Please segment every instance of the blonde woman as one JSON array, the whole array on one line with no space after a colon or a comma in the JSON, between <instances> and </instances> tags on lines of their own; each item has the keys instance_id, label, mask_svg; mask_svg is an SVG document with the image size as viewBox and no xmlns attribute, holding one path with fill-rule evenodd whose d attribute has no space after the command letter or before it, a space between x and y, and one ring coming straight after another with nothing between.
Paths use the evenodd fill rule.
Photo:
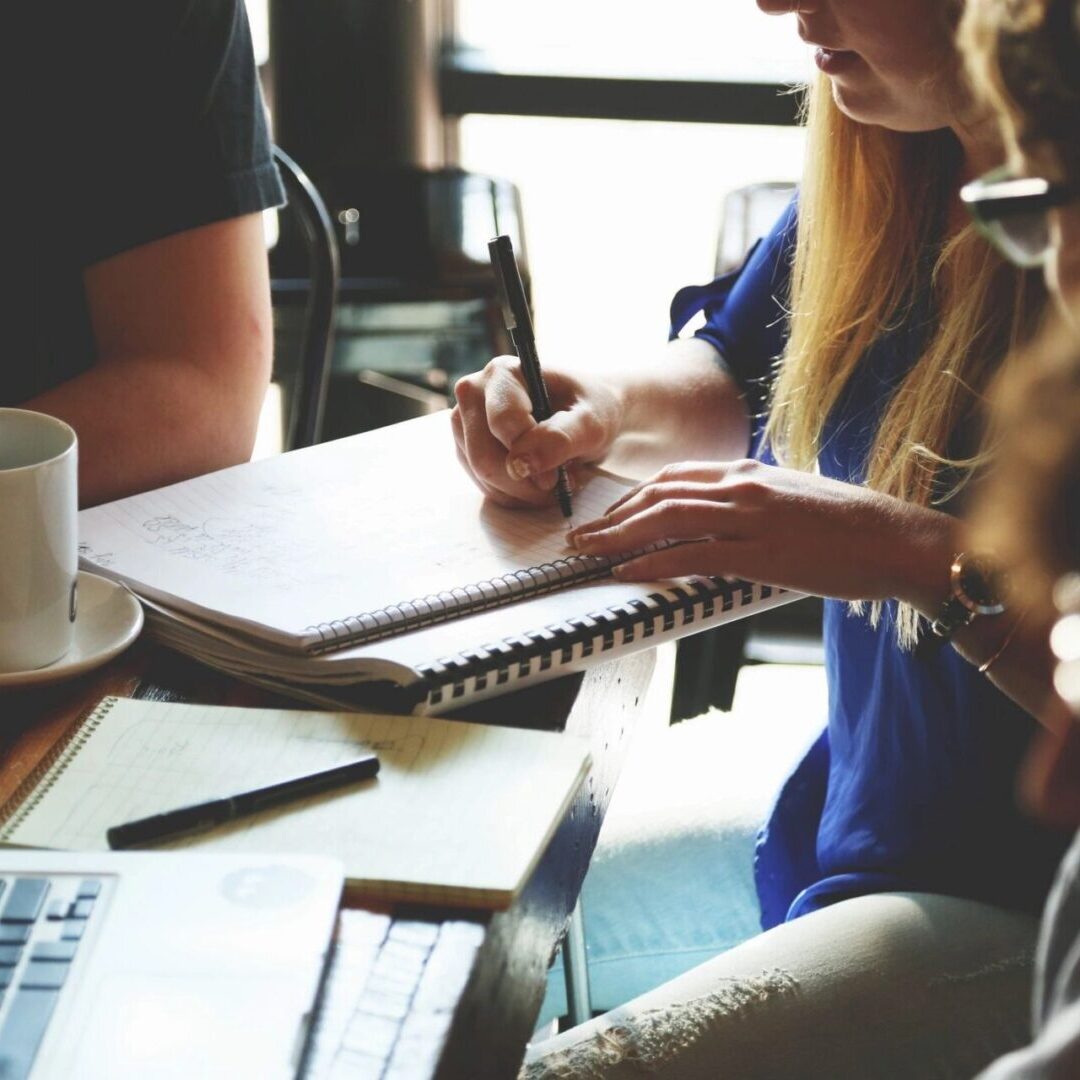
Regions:
<instances>
[{"instance_id":1,"label":"blonde woman","mask_svg":"<svg viewBox=\"0 0 1080 1080\"><path fill-rule=\"evenodd\" d=\"M693 338L673 341L662 360L605 377L572 369L546 368L557 414L536 425L514 359L502 357L459 385L454 427L461 457L488 495L507 504L534 504L550 499L557 465L606 459L621 467L666 460L671 463L570 539L585 553L616 553L668 538L684 543L622 565L619 576L644 580L689 574L731 574L825 596L829 726L781 791L760 839L755 870L764 934L624 1008L535 1048L528 1075L634 1076L641 1067L659 1076L967 1076L1024 1035L1024 999L1035 920L1064 841L1025 820L1014 805L1014 776L1049 685L1011 610L1001 610L991 570L963 551L957 519L971 476L985 460L981 396L1009 350L1033 331L1043 303L1040 287L994 253L970 225L958 196L960 187L1001 160L994 119L974 106L951 43L960 5L946 0L758 0L768 13L797 12L799 34L815 46L820 78L810 92L808 157L799 199L736 276L676 297L675 323L701 308L707 323Z\"/></svg>"}]
</instances>

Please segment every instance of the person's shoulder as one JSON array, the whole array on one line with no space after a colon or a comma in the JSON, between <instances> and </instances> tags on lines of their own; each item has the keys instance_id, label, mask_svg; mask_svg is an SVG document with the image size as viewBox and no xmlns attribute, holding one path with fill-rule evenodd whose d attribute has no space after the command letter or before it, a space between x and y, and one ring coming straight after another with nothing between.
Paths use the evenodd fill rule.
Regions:
<instances>
[{"instance_id":1,"label":"person's shoulder","mask_svg":"<svg viewBox=\"0 0 1080 1080\"><path fill-rule=\"evenodd\" d=\"M799 196L797 190L766 236L766 243L775 248L793 249L796 243L799 218Z\"/></svg>"},{"instance_id":2,"label":"person's shoulder","mask_svg":"<svg viewBox=\"0 0 1080 1080\"><path fill-rule=\"evenodd\" d=\"M789 274L794 256L798 227L798 196L797 191L770 229L758 242L750 252L743 267L743 273L750 278L760 278L768 280L772 289L778 288Z\"/></svg>"}]
</instances>

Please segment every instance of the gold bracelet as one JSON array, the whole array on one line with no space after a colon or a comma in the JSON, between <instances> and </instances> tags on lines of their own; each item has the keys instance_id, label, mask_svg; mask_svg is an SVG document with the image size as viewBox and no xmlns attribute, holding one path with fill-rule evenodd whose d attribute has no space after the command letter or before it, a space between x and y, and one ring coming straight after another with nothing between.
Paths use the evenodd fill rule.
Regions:
<instances>
[{"instance_id":1,"label":"gold bracelet","mask_svg":"<svg viewBox=\"0 0 1080 1080\"><path fill-rule=\"evenodd\" d=\"M1012 641L1024 619L1024 614L1021 614L1016 621L1002 643L994 653L984 662L977 669L980 674L985 674L1006 650Z\"/></svg>"}]
</instances>

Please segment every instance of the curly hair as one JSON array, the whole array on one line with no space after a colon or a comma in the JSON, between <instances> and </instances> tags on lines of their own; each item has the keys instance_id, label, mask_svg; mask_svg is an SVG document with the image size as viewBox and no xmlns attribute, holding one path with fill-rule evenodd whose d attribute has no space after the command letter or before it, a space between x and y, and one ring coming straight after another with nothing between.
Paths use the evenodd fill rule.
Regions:
<instances>
[{"instance_id":1,"label":"curly hair","mask_svg":"<svg viewBox=\"0 0 1080 1080\"><path fill-rule=\"evenodd\" d=\"M1026 159L1062 179L1080 181L1080 0L970 0L959 32L975 87L1008 117L1009 133Z\"/></svg>"},{"instance_id":2,"label":"curly hair","mask_svg":"<svg viewBox=\"0 0 1080 1080\"><path fill-rule=\"evenodd\" d=\"M1080 349L1074 331L1063 326L1027 350L1002 372L992 394L993 415L1000 435L996 465L980 497L974 523L979 542L998 553L1010 570L1018 600L1043 615L1050 610L1053 584L1064 572L1080 570Z\"/></svg>"}]
</instances>

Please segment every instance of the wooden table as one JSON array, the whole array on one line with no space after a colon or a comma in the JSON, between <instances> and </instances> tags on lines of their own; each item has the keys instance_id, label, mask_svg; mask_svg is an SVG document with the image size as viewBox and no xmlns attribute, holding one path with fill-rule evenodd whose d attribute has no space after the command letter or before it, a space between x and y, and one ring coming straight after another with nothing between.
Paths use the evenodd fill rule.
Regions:
<instances>
[{"instance_id":1,"label":"wooden table","mask_svg":"<svg viewBox=\"0 0 1080 1080\"><path fill-rule=\"evenodd\" d=\"M478 705L454 715L478 721L569 732L589 739L593 762L591 773L522 894L509 910L495 914L403 906L393 909L393 916L436 922L469 919L484 926L484 937L458 1002L433 1075L441 1079L496 1080L515 1077L543 998L548 967L574 908L631 736L638 723L655 664L655 654L651 651L601 664L583 676L567 677ZM0 798L7 799L69 727L101 697L108 694L243 705L282 705L281 701L143 641L122 658L98 672L68 684L31 691L0 693Z\"/></svg>"}]
</instances>

